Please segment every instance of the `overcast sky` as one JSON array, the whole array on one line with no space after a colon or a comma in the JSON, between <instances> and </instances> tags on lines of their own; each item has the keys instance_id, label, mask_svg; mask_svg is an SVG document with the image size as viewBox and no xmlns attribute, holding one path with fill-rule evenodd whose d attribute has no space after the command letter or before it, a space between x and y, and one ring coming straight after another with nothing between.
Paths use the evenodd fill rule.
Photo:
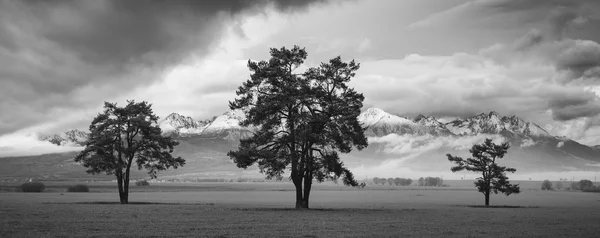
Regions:
<instances>
[{"instance_id":1,"label":"overcast sky","mask_svg":"<svg viewBox=\"0 0 600 238\"><path fill-rule=\"evenodd\" d=\"M397 115L414 116L419 113L443 117L469 116L494 110L503 115L516 115L540 125L555 135L564 135L588 145L600 144L600 0L440 0L268 1L222 0L206 1L120 1L114 0L62 1L32 1L0 0L0 150L11 150L42 133L51 133L73 128L86 129L93 117L100 111L104 101L124 103L126 99L148 100L161 118L173 112L205 120L228 110L228 101L234 99L236 88L249 77L246 61L268 59L268 48L299 45L308 51L307 65L312 66L339 55L345 60L355 59L362 65L351 85L366 96L365 107L378 107Z\"/></svg>"}]
</instances>

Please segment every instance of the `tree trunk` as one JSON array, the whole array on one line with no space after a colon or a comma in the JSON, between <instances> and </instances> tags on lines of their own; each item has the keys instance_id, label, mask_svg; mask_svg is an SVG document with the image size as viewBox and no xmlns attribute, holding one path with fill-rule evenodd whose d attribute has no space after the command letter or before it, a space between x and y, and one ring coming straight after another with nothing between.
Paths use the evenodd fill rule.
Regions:
<instances>
[{"instance_id":1,"label":"tree trunk","mask_svg":"<svg viewBox=\"0 0 600 238\"><path fill-rule=\"evenodd\" d=\"M126 174L124 180L124 192L125 204L129 203L128 202L129 187L130 173L130 169L128 165L126 172Z\"/></svg>"},{"instance_id":2,"label":"tree trunk","mask_svg":"<svg viewBox=\"0 0 600 238\"><path fill-rule=\"evenodd\" d=\"M124 189L123 182L123 177L122 172L118 171L116 173L118 186L120 202L122 204L127 204L128 202L128 198L127 194Z\"/></svg>"},{"instance_id":3,"label":"tree trunk","mask_svg":"<svg viewBox=\"0 0 600 238\"><path fill-rule=\"evenodd\" d=\"M307 175L304 179L304 209L309 209L309 201L310 193L312 182L312 174L308 172L307 171Z\"/></svg>"},{"instance_id":4,"label":"tree trunk","mask_svg":"<svg viewBox=\"0 0 600 238\"><path fill-rule=\"evenodd\" d=\"M489 206L490 192L486 192L485 194L484 192L485 198L485 205L486 207Z\"/></svg>"},{"instance_id":5,"label":"tree trunk","mask_svg":"<svg viewBox=\"0 0 600 238\"><path fill-rule=\"evenodd\" d=\"M296 190L296 204L295 208L298 209L306 209L303 194L302 177L297 176L297 177L292 179L294 183Z\"/></svg>"}]
</instances>

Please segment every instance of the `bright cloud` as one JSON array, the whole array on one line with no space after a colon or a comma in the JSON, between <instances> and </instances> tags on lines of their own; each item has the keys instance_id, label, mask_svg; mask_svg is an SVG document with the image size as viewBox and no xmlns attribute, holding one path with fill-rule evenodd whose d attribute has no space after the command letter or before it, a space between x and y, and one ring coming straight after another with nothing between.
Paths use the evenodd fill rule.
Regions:
<instances>
[{"instance_id":1,"label":"bright cloud","mask_svg":"<svg viewBox=\"0 0 600 238\"><path fill-rule=\"evenodd\" d=\"M463 137L447 136L441 137L429 135L406 135L391 134L381 137L372 137L368 138L370 143L379 143L384 144L384 153L400 155L406 157L413 157L426 152L434 151L440 149L467 150L471 148L474 144L481 143L487 138L491 138L494 143L502 143L505 139L498 135L494 135L480 134L472 136L461 136Z\"/></svg>"},{"instance_id":2,"label":"bright cloud","mask_svg":"<svg viewBox=\"0 0 600 238\"><path fill-rule=\"evenodd\" d=\"M52 153L58 153L72 151L79 151L83 149L83 147L76 146L72 145L57 146L49 142L39 140L39 135L37 134L17 133L1 136L0 137L0 157L18 156L37 155Z\"/></svg>"}]
</instances>

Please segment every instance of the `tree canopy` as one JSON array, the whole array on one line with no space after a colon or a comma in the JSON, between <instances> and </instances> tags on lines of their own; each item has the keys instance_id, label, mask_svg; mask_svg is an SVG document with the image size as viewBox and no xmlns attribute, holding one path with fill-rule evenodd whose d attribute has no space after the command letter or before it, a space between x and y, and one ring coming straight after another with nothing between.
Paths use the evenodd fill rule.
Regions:
<instances>
[{"instance_id":1,"label":"tree canopy","mask_svg":"<svg viewBox=\"0 0 600 238\"><path fill-rule=\"evenodd\" d=\"M246 113L246 119L240 123L244 126L253 125L260 129L252 136L241 140L238 150L227 153L241 169L257 164L261 172L272 178L281 179L286 170L290 170L290 177L296 187L296 208L308 208L309 195L313 178L320 182L329 179L336 180L340 177L345 185L359 186L353 175L340 160L338 152L348 153L355 147L360 150L368 145L363 129L357 119L361 109L364 96L348 86L348 82L352 79L360 66L353 61L343 62L339 56L301 73L296 72L303 63L307 56L305 49L295 46L291 49L283 48L270 50L271 58L267 61L254 62L249 60L248 67L252 73L250 77L237 91L238 98L229 104L231 109L241 109Z\"/></svg>"},{"instance_id":2,"label":"tree canopy","mask_svg":"<svg viewBox=\"0 0 600 238\"><path fill-rule=\"evenodd\" d=\"M172 167L176 168L185 164L185 160L180 157L172 157L173 149L179 143L168 137L162 136L157 123L158 118L153 112L149 103L145 102L137 102L130 100L125 107L118 107L116 103L105 102L104 111L96 116L89 127L90 132L89 137L85 144L85 149L75 157L75 161L83 164L88 173L95 174L103 173L116 175L121 203L126 204L128 200L130 169L134 163L139 170L146 169L151 178L155 178L158 171L165 170Z\"/></svg>"},{"instance_id":3,"label":"tree canopy","mask_svg":"<svg viewBox=\"0 0 600 238\"><path fill-rule=\"evenodd\" d=\"M465 170L481 173L482 177L477 178L475 185L478 189L478 191L484 194L485 198L485 205L489 207L489 201L490 193L493 192L496 194L500 192L506 195L515 194L520 192L519 184L511 185L505 172L515 173L516 169L498 165L496 160L504 157L510 146L508 142L497 144L487 137L482 144L476 144L469 150L473 157L465 159L447 154L447 159L457 165L450 169L454 172Z\"/></svg>"}]
</instances>

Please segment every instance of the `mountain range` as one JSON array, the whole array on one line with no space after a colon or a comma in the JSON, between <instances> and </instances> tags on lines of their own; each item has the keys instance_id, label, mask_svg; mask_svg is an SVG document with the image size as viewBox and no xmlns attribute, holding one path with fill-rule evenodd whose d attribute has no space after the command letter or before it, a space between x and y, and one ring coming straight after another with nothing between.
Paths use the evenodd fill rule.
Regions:
<instances>
[{"instance_id":1,"label":"mountain range","mask_svg":"<svg viewBox=\"0 0 600 238\"><path fill-rule=\"evenodd\" d=\"M369 108L359 115L358 119L366 129L365 134L371 137L382 137L390 134L405 135L461 136L484 134L497 134L511 138L554 138L562 141L567 138L554 137L539 125L524 120L516 116L502 117L493 111L487 114L483 113L469 118L459 118L444 124L434 117L430 116L419 115L414 118L402 117L388 113L379 108ZM238 124L245 119L245 115L240 110L232 110L208 120L194 120L193 118L176 113L172 113L157 122L164 134L179 138L196 137L231 140L235 140L252 135L255 128L243 127ZM86 132L75 129L41 138L57 145L74 144L82 145L85 140Z\"/></svg>"},{"instance_id":2,"label":"mountain range","mask_svg":"<svg viewBox=\"0 0 600 238\"><path fill-rule=\"evenodd\" d=\"M470 117L444 122L432 116L420 115L413 118L398 116L377 108L369 108L359 115L358 120L362 123L369 140L369 145L366 149L343 155L344 162L350 167L373 168L392 161L398 166L418 171L448 171L450 165L445 156L446 152L461 156L469 156L468 149L475 143L480 143L485 137L508 140L511 146L505 160L505 164L527 172L597 171L600 167L600 146L590 147L564 137L554 136L537 124L526 121L516 116L502 116L495 112L483 113ZM225 154L236 148L240 138L251 136L255 128L239 126L239 122L244 120L244 112L234 110L208 120L197 120L177 113L173 113L158 121L159 127L163 130L163 134L171 136L180 142L175 151L175 155L184 157L188 162L183 168L165 173L173 175L196 174L200 172L205 176L218 174L232 176L240 171ZM82 145L88 135L81 130L72 130L40 138L58 145Z\"/></svg>"}]
</instances>

